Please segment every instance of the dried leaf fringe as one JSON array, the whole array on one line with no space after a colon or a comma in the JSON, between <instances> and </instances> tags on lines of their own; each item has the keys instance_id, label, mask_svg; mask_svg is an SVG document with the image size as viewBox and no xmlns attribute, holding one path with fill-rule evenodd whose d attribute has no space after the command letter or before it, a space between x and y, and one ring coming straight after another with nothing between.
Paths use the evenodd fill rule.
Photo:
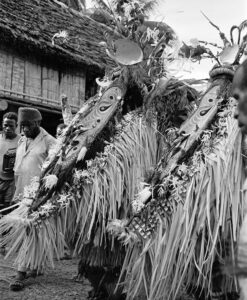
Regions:
<instances>
[{"instance_id":1,"label":"dried leaf fringe","mask_svg":"<svg viewBox=\"0 0 247 300\"><path fill-rule=\"evenodd\" d=\"M226 138L222 139L215 145L214 151L205 156L205 163L201 162L198 170L188 183L186 199L174 207L174 213L170 219L162 220L154 237L138 243L132 243L128 245L120 282L126 286L127 299L134 299L145 291L144 299L152 300L165 299L175 299L181 293L182 289L191 283L209 293L211 288L212 268L215 258L222 260L226 255L234 260L234 249L237 240L242 219L243 205L243 199L241 189L244 179L241 152L241 136L236 121L228 116L227 121L228 134ZM230 290L236 286L236 278L228 276L225 288Z\"/></svg>"},{"instance_id":2,"label":"dried leaf fringe","mask_svg":"<svg viewBox=\"0 0 247 300\"><path fill-rule=\"evenodd\" d=\"M0 221L0 234L4 234L1 240L0 245L8 245L9 249L7 255L16 254L15 264L21 264L31 269L42 269L48 264L53 265L54 259L58 259L64 256L65 248L76 240L75 252L81 253L88 243L93 241L93 246L103 249L106 241L106 228L108 219L127 218L131 208L130 201L137 191L137 184L143 180L145 172L156 164L157 138L156 126L151 127L145 124L141 115L135 114L126 117L121 133L115 138L107 153L101 154L95 160L104 157L104 166L94 165L90 169L91 182L83 179L79 183L80 190L75 186L65 195L56 195L48 205L43 205L38 212L28 215L29 206L23 205L4 217ZM91 256L92 260L98 259L97 264L104 264L104 255L95 254ZM54 208L52 201L56 201L59 197L64 198L66 204ZM115 250L116 266L123 259ZM113 236L110 240L110 248L114 249L115 242Z\"/></svg>"}]
</instances>

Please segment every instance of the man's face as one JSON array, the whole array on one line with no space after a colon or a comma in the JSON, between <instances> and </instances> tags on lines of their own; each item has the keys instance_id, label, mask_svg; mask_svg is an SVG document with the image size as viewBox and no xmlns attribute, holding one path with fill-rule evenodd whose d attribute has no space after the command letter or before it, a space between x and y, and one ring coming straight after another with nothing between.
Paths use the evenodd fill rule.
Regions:
<instances>
[{"instance_id":1,"label":"man's face","mask_svg":"<svg viewBox=\"0 0 247 300\"><path fill-rule=\"evenodd\" d=\"M241 68L236 71L233 82L233 97L237 100L238 104L235 115L235 117L238 121L238 124L243 133L247 134L247 74L244 74L244 72L243 68ZM245 81L245 85L243 85L244 79Z\"/></svg>"},{"instance_id":2,"label":"man's face","mask_svg":"<svg viewBox=\"0 0 247 300\"><path fill-rule=\"evenodd\" d=\"M2 128L3 126L3 132L6 138L9 139L14 138L16 136L16 132L17 124L15 120L6 118L3 121Z\"/></svg>"},{"instance_id":3,"label":"man's face","mask_svg":"<svg viewBox=\"0 0 247 300\"><path fill-rule=\"evenodd\" d=\"M21 129L26 137L34 139L38 134L40 130L39 127L39 123L34 121L22 121L20 125L21 127Z\"/></svg>"}]
</instances>

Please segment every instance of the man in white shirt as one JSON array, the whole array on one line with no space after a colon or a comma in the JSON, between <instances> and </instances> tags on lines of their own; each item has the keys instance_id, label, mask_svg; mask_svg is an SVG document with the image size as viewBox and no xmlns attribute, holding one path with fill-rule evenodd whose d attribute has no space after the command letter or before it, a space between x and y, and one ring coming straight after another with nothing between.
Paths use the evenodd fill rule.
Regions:
<instances>
[{"instance_id":1,"label":"man in white shirt","mask_svg":"<svg viewBox=\"0 0 247 300\"><path fill-rule=\"evenodd\" d=\"M33 108L19 108L19 116L20 127L24 135L19 141L16 155L16 159L14 169L15 173L16 189L14 199L15 201L21 200L25 186L29 186L34 176L41 176L41 171L42 165L47 157L50 150L56 142L56 139L46 132L40 125L42 117L38 110ZM16 278L10 285L10 290L18 291L24 288L24 281L27 276L26 272L27 270L25 265L19 265L18 268ZM30 272L36 275L36 271L34 270Z\"/></svg>"},{"instance_id":2,"label":"man in white shirt","mask_svg":"<svg viewBox=\"0 0 247 300\"><path fill-rule=\"evenodd\" d=\"M56 143L56 139L46 132L40 125L42 118L41 114L37 109L31 108L19 108L19 117L20 127L23 132L24 136L19 140L17 151L15 164L14 169L15 173L16 189L14 199L21 199L24 189L24 187L30 185L31 181L35 176L39 177L41 174L41 169L43 163L47 157L50 150L55 143Z\"/></svg>"}]
</instances>

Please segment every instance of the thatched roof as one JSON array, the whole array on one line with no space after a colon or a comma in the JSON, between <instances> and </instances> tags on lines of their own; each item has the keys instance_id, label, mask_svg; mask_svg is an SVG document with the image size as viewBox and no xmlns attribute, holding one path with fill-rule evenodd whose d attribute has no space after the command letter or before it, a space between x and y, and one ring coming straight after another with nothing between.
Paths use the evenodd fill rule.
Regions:
<instances>
[{"instance_id":1,"label":"thatched roof","mask_svg":"<svg viewBox=\"0 0 247 300\"><path fill-rule=\"evenodd\" d=\"M108 31L107 27L93 20L86 16L81 16L77 13L63 7L51 0L0 0L0 39L1 45L6 45L28 54L35 53L35 56L44 57L54 62L72 65L81 65L92 66L97 69L104 69L106 65L113 64L106 54L104 49L98 43L104 40L104 32ZM63 43L61 39L57 41L59 42L52 45L52 36L62 30L66 30L69 34L68 41Z\"/></svg>"}]
</instances>

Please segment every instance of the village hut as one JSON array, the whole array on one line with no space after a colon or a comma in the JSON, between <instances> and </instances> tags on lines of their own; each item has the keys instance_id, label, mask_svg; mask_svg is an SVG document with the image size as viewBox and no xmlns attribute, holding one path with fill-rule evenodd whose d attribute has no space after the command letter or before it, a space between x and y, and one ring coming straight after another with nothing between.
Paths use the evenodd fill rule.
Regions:
<instances>
[{"instance_id":1,"label":"village hut","mask_svg":"<svg viewBox=\"0 0 247 300\"><path fill-rule=\"evenodd\" d=\"M44 119L43 125L49 132L54 133L56 126L61 120L60 95L66 93L73 112L76 112L86 99L96 92L95 78L103 75L106 66L113 63L99 44L104 38L104 33L111 29L65 6L61 6L60 2L49 0L25 0L21 1L15 0L1 0L0 5L1 16L0 24L0 119L5 111L17 111L19 106L34 106L41 110Z\"/></svg>"}]
</instances>

